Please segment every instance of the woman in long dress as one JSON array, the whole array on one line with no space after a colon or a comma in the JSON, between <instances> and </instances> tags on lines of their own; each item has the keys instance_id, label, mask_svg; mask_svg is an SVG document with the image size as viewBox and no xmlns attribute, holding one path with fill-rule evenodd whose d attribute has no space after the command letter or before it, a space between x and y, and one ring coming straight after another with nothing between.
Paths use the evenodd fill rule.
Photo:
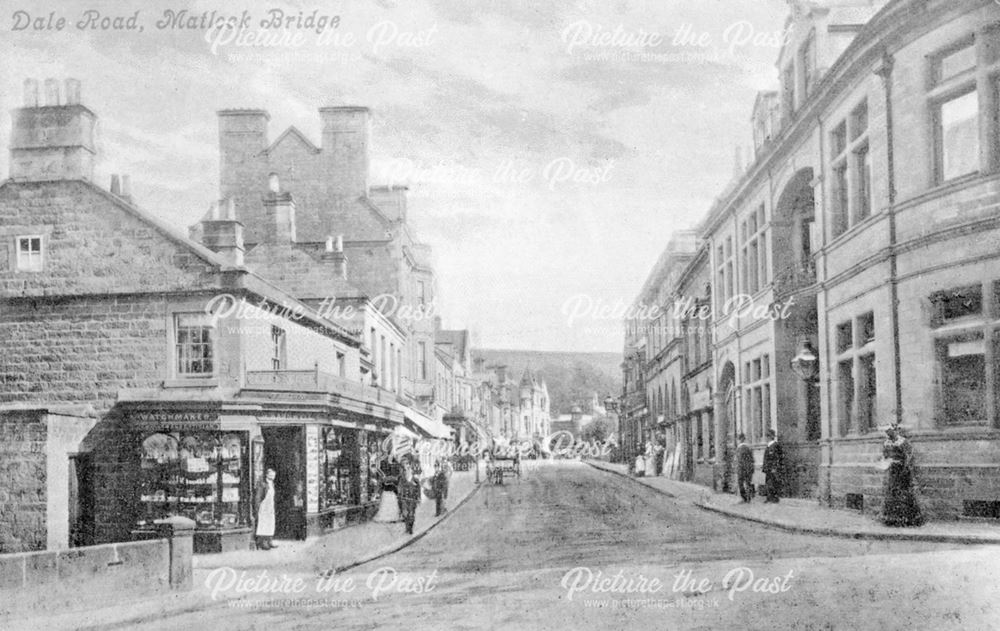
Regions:
<instances>
[{"instance_id":1,"label":"woman in long dress","mask_svg":"<svg viewBox=\"0 0 1000 631\"><path fill-rule=\"evenodd\" d=\"M381 492L379 508L377 513L373 519L375 522L388 523L397 522L401 520L397 489L399 476L398 469L398 463L385 461L380 469L382 476Z\"/></svg>"},{"instance_id":2,"label":"woman in long dress","mask_svg":"<svg viewBox=\"0 0 1000 631\"><path fill-rule=\"evenodd\" d=\"M912 489L913 466L911 446L897 426L893 425L886 430L887 438L883 445L883 457L888 463L887 475L884 486L883 523L889 526L919 526L924 521Z\"/></svg>"}]
</instances>

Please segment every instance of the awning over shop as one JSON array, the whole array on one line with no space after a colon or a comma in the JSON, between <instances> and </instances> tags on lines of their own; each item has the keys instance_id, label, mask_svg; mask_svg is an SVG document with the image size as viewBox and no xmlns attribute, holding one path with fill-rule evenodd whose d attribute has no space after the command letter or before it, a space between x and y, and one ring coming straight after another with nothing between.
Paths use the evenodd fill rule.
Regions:
<instances>
[{"instance_id":1,"label":"awning over shop","mask_svg":"<svg viewBox=\"0 0 1000 631\"><path fill-rule=\"evenodd\" d=\"M452 429L443 423L432 418L415 409L402 405L398 405L399 409L403 412L404 416L405 422L409 429L415 430L420 437L425 437L443 439L450 439L452 435Z\"/></svg>"}]
</instances>

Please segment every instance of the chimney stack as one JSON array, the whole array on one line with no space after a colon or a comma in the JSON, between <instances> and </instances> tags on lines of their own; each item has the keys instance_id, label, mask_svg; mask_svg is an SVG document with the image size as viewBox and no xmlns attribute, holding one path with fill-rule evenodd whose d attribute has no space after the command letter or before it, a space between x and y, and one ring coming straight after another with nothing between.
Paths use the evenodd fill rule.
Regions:
<instances>
[{"instance_id":1,"label":"chimney stack","mask_svg":"<svg viewBox=\"0 0 1000 631\"><path fill-rule=\"evenodd\" d=\"M326 242L324 251L321 256L322 260L331 264L336 277L347 280L347 258L343 251L343 236L339 235L335 238L332 236L328 236Z\"/></svg>"},{"instance_id":2,"label":"chimney stack","mask_svg":"<svg viewBox=\"0 0 1000 631\"><path fill-rule=\"evenodd\" d=\"M366 107L354 106L338 106L319 109L322 125L322 160L331 194L353 197L367 195L369 191L369 150L371 130L370 110Z\"/></svg>"},{"instance_id":3,"label":"chimney stack","mask_svg":"<svg viewBox=\"0 0 1000 631\"><path fill-rule=\"evenodd\" d=\"M13 125L10 146L10 178L19 181L47 181L81 179L92 180L96 153L95 136L96 115L80 103L80 82L75 79L66 79L64 98L60 99L60 83L52 78L44 80L44 105L40 98L38 80L26 79L23 84L24 96L23 107L12 112Z\"/></svg>"},{"instance_id":4,"label":"chimney stack","mask_svg":"<svg viewBox=\"0 0 1000 631\"><path fill-rule=\"evenodd\" d=\"M265 228L262 241L270 243L294 243L296 239L296 228L295 205L294 199L290 193L281 191L280 182L277 174L271 173L268 177L268 192L263 200L266 216Z\"/></svg>"},{"instance_id":5,"label":"chimney stack","mask_svg":"<svg viewBox=\"0 0 1000 631\"><path fill-rule=\"evenodd\" d=\"M206 219L201 222L202 235L201 240L204 245L213 251L220 254L233 265L241 267L244 263L244 226L235 217L233 200L230 198L221 203L217 202L212 204L209 215L210 219Z\"/></svg>"}]
</instances>

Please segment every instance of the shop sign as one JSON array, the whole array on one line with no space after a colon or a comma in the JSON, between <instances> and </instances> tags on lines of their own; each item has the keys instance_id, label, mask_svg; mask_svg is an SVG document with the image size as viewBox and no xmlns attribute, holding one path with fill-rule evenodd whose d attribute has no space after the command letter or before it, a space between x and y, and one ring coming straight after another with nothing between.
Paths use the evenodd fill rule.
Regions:
<instances>
[{"instance_id":1,"label":"shop sign","mask_svg":"<svg viewBox=\"0 0 1000 631\"><path fill-rule=\"evenodd\" d=\"M153 425L160 429L166 430L199 429L221 429L221 422L218 412L200 412L188 411L184 412L168 411L149 411L147 412L134 412L130 414L130 418L138 423Z\"/></svg>"},{"instance_id":2,"label":"shop sign","mask_svg":"<svg viewBox=\"0 0 1000 631\"><path fill-rule=\"evenodd\" d=\"M307 513L318 513L319 485L319 451L320 447L319 434L319 427L315 425L309 425L305 427L306 439L306 480L307 502Z\"/></svg>"}]
</instances>

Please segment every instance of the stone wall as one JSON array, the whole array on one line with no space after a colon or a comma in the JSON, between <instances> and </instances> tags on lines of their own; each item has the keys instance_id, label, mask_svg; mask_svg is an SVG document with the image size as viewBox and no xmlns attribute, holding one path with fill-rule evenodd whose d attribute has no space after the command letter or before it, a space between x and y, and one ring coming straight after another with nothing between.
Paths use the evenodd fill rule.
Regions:
<instances>
[{"instance_id":1,"label":"stone wall","mask_svg":"<svg viewBox=\"0 0 1000 631\"><path fill-rule=\"evenodd\" d=\"M47 430L44 418L36 411L27 410L22 412L10 412L0 415L0 553L18 552L44 549L46 544L46 440Z\"/></svg>"}]
</instances>

